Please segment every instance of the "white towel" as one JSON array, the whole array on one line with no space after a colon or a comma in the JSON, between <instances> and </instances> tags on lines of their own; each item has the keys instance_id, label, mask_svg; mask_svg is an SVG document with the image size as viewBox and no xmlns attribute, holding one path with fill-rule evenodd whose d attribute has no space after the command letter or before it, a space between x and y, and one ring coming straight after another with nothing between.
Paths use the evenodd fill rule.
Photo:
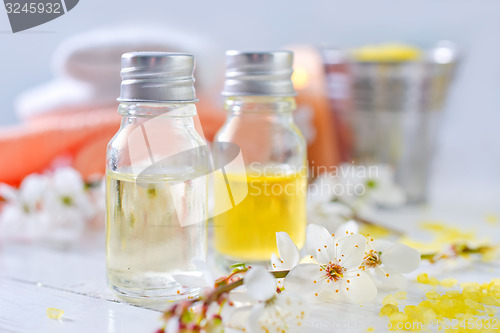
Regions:
<instances>
[{"instance_id":1,"label":"white towel","mask_svg":"<svg viewBox=\"0 0 500 333\"><path fill-rule=\"evenodd\" d=\"M203 90L207 85L208 79L217 66L210 66L210 55L216 54L212 45L199 38L176 31L152 28L129 28L101 29L76 35L63 42L54 53L53 60L53 68L55 79L51 82L34 88L20 94L16 100L16 111L20 117L24 119L56 109L78 107L93 107L115 103L120 91L120 81L121 55L126 52L137 51L163 51L193 53L196 57L197 68L195 74L197 79L196 88Z\"/></svg>"}]
</instances>

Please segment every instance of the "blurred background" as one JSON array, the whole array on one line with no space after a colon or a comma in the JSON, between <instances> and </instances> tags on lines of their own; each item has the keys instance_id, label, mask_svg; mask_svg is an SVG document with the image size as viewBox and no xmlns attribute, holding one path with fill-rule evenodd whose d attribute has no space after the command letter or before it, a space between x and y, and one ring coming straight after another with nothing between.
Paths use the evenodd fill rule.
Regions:
<instances>
[{"instance_id":1,"label":"blurred background","mask_svg":"<svg viewBox=\"0 0 500 333\"><path fill-rule=\"evenodd\" d=\"M5 128L21 123L19 96L28 90L45 84L54 79L60 69L54 59L54 53L62 42L76 34L98 29L143 29L165 33L165 39L190 50L198 60L198 76L204 97L211 100L211 109L217 109L223 101L217 96L223 81L224 51L229 49L258 50L278 49L291 45L351 47L388 42L401 42L425 48L433 46L438 40L452 40L460 51L460 61L445 105L443 121L439 129L436 144L436 156L431 169L431 197L440 200L458 196L467 198L471 204L489 202L493 205L500 200L500 151L497 146L500 141L500 132L497 128L500 121L500 63L497 58L500 53L500 40L496 37L500 27L500 2L493 0L479 2L460 0L440 1L434 0L380 1L342 1L336 0L304 2L254 0L250 2L218 1L176 1L131 0L109 1L87 0L80 2L71 12L41 26L12 35L6 13L0 14L0 42L3 50L0 54L2 81L0 92L2 107L0 111L0 135ZM27 101L24 95L24 104L35 110L37 100Z\"/></svg>"}]
</instances>

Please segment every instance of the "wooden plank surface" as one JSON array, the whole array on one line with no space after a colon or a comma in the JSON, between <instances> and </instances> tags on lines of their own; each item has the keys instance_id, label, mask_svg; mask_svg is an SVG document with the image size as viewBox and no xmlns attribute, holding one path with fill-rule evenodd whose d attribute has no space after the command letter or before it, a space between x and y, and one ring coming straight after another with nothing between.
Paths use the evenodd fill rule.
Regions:
<instances>
[{"instance_id":1,"label":"wooden plank surface","mask_svg":"<svg viewBox=\"0 0 500 333\"><path fill-rule=\"evenodd\" d=\"M105 280L105 262L103 233L99 232L88 236L83 243L76 244L66 249L51 248L42 244L3 244L0 248L0 332L154 332L160 325L160 312L123 303L107 288ZM469 206L443 202L442 207L412 208L397 211L381 212L378 216L385 221L413 233L418 234L415 223L420 220L438 220L478 231L479 236L486 236L495 241L500 241L500 226L486 223L484 217L486 213L500 213L486 209L492 205L483 206L479 205ZM375 327L383 331L386 324L378 315L382 298L387 294L382 292L375 301L362 306L350 304L311 305L312 314L309 320L304 323L307 332L330 332L335 329L344 332L365 332L368 327ZM435 273L437 277L457 276L460 281L474 281L483 282L500 276L500 263L474 264L464 261L438 267L426 264L422 266L421 271ZM409 302L417 303L426 291L425 287L414 283L409 287ZM49 319L46 315L46 310L49 306L64 310L63 320Z\"/></svg>"}]
</instances>

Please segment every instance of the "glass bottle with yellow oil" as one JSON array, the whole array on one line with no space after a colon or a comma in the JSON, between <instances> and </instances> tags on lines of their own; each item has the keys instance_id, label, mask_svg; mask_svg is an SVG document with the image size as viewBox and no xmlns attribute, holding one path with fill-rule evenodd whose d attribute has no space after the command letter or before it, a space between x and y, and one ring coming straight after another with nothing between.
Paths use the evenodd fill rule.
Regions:
<instances>
[{"instance_id":1,"label":"glass bottle with yellow oil","mask_svg":"<svg viewBox=\"0 0 500 333\"><path fill-rule=\"evenodd\" d=\"M109 143L107 153L106 186L107 225L106 231L107 280L110 287L121 296L131 299L154 300L174 299L196 295L200 291L195 288L183 288L172 278L175 273L199 275L195 268L195 259L206 260L206 230L208 183L207 178L209 158L206 143L195 127L197 113L195 105L196 99L193 84L194 59L192 55L171 53L135 52L122 55L122 80L119 113L123 116L120 129Z\"/></svg>"},{"instance_id":2,"label":"glass bottle with yellow oil","mask_svg":"<svg viewBox=\"0 0 500 333\"><path fill-rule=\"evenodd\" d=\"M214 244L219 262L223 265L233 262L257 263L268 262L272 253L277 253L276 242L276 232L285 231L300 248L305 242L307 171L306 142L292 119L295 106L295 92L291 81L293 54L289 51L255 52L227 51L226 56L226 79L223 93L228 114L226 122L216 135L214 142L230 142L239 146L245 165L244 172L233 173L228 170L224 175L226 183L214 181L215 201L215 209L228 189L225 183L233 190L248 187L247 196L232 208L221 214L214 217Z\"/></svg>"}]
</instances>

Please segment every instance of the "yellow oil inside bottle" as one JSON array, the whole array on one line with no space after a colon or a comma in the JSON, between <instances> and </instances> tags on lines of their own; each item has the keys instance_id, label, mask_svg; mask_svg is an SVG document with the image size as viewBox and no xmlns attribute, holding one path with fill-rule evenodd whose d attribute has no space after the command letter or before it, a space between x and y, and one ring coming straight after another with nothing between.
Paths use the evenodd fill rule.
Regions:
<instances>
[{"instance_id":1,"label":"yellow oil inside bottle","mask_svg":"<svg viewBox=\"0 0 500 333\"><path fill-rule=\"evenodd\" d=\"M248 185L248 194L242 202L224 213L214 217L215 248L219 254L231 260L250 262L269 261L272 252L278 254L276 244L276 232L282 231L287 232L298 247L302 247L305 241L306 213L306 195L307 181L306 172L285 173L281 172L267 173L257 173L247 172L247 175L235 174L226 174L226 180L230 187L234 189ZM224 182L215 181L214 186L216 211L217 209L217 198L223 197L227 189Z\"/></svg>"}]
</instances>

